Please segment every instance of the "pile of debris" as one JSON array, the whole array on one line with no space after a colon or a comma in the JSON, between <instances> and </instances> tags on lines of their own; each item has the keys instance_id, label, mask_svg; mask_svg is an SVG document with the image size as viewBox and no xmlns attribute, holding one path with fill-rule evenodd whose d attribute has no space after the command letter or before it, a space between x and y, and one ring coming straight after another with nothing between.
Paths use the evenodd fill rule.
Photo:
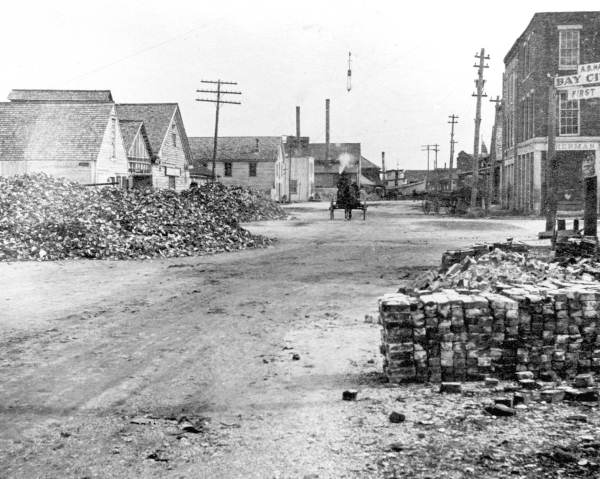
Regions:
<instances>
[{"instance_id":1,"label":"pile of debris","mask_svg":"<svg viewBox=\"0 0 600 479\"><path fill-rule=\"evenodd\" d=\"M238 186L226 186L217 182L202 185L194 189L188 190L182 194L214 210L217 208L219 212L224 212L228 215L232 215L240 222L284 219L288 216L281 206L269 198L264 197L261 193L251 189Z\"/></svg>"},{"instance_id":2,"label":"pile of debris","mask_svg":"<svg viewBox=\"0 0 600 479\"><path fill-rule=\"evenodd\" d=\"M0 179L0 261L29 260L55 260L67 258L122 259L187 256L271 245L270 239L254 235L239 226L239 222L260 219L276 219L284 216L283 210L273 202L242 188L229 188L222 185L208 185L181 193L168 190L125 190L115 187L92 188L60 178L54 178L41 173Z\"/></svg>"},{"instance_id":3,"label":"pile of debris","mask_svg":"<svg viewBox=\"0 0 600 479\"><path fill-rule=\"evenodd\" d=\"M546 261L534 258L525 253L495 249L489 252L475 256L469 255L463 256L460 262L455 262L450 266L447 254L443 257L442 268L438 271L430 271L417 280L416 289L432 292L447 288L457 288L484 291L496 291L504 286L514 284L529 284L533 285L548 281L556 286L577 281L592 282L600 279L600 263L591 258L583 258L560 263Z\"/></svg>"}]
</instances>

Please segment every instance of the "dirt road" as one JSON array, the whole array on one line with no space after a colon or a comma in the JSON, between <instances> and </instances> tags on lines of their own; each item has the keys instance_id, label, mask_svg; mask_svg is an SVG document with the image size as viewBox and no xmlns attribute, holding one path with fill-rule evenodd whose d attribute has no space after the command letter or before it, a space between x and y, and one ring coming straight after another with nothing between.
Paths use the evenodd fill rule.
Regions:
<instances>
[{"instance_id":1,"label":"dirt road","mask_svg":"<svg viewBox=\"0 0 600 479\"><path fill-rule=\"evenodd\" d=\"M0 477L175 477L179 478L380 477L386 473L387 444L399 438L416 444L427 439L389 424L386 415L399 393L382 383L378 325L365 322L365 314L375 314L377 297L439 262L442 251L449 248L510 237L533 239L544 223L536 220L510 219L486 221L425 217L411 203L386 203L372 206L366 221L329 221L324 203L290 208L293 220L248 225L255 232L279 238L277 245L267 249L192 258L133 262L75 261L55 263L0 264ZM430 390L403 388L404 409L418 414L420 405L410 399L428 395ZM360 389L358 402L341 402L341 392L348 388ZM438 451L421 473L443 469ZM447 477L461 477L466 471L449 469ZM451 407L443 413L451 420L455 415ZM181 431L187 425L199 432Z\"/></svg>"}]
</instances>

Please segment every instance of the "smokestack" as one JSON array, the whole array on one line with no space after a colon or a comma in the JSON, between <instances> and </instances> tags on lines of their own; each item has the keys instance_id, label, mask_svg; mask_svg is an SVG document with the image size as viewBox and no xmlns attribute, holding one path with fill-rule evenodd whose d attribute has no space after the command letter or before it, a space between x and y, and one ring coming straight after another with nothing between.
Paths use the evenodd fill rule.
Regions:
<instances>
[{"instance_id":1,"label":"smokestack","mask_svg":"<svg viewBox=\"0 0 600 479\"><path fill-rule=\"evenodd\" d=\"M326 99L325 101L326 115L326 121L325 144L326 142L325 151L325 160L329 162L329 156L330 134L330 99Z\"/></svg>"},{"instance_id":2,"label":"smokestack","mask_svg":"<svg viewBox=\"0 0 600 479\"><path fill-rule=\"evenodd\" d=\"M382 179L384 182L386 177L385 172L385 152L382 152Z\"/></svg>"},{"instance_id":3,"label":"smokestack","mask_svg":"<svg viewBox=\"0 0 600 479\"><path fill-rule=\"evenodd\" d=\"M300 106L296 106L296 138L299 139L300 137Z\"/></svg>"}]
</instances>

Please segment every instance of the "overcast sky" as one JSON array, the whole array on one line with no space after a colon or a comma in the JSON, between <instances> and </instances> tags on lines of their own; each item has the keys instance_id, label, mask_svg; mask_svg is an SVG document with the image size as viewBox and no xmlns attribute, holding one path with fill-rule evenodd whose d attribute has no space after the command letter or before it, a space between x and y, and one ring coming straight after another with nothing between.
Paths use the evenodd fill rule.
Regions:
<instances>
[{"instance_id":1,"label":"overcast sky","mask_svg":"<svg viewBox=\"0 0 600 479\"><path fill-rule=\"evenodd\" d=\"M0 92L4 99L12 88L52 88L111 89L116 102L179 102L188 136L211 136L214 129L214 105L195 101L201 79L221 79L239 82L242 106L224 106L220 126L220 135L282 135L295 133L295 105L302 106L302 134L317 142L324 141L324 99L331 98L331 142L361 142L363 155L378 165L385 150L388 167L425 168L425 154L420 151L421 144L440 143L440 166L449 158L449 114L460 116L456 131L457 150L473 150L475 54L483 46L491 57L485 75L488 96L500 95L504 56L536 11L599 10L599 1L528 0L519 2L421 1L277 1L126 1L79 2L56 0L35 2L21 0L3 4L3 25L0 31L3 63ZM483 104L482 135L489 147L494 108L487 98ZM347 53L351 51L353 59L353 88L346 92Z\"/></svg>"}]
</instances>

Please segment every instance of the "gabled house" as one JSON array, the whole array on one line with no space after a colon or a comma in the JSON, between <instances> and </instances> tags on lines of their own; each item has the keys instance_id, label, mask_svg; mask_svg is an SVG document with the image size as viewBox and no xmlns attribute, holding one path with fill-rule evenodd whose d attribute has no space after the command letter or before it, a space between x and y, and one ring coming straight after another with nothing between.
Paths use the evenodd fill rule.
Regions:
<instances>
[{"instance_id":1,"label":"gabled house","mask_svg":"<svg viewBox=\"0 0 600 479\"><path fill-rule=\"evenodd\" d=\"M108 101L100 102L76 99L89 95L76 91L68 91L65 95L75 100L56 102L47 100L49 90L16 90L11 93L12 102L0 103L0 175L5 176L28 173L40 172L88 184L114 182L125 183L128 176L127 154L123 142L114 104ZM29 98L27 92L34 92ZM95 93L89 93L92 98Z\"/></svg>"},{"instance_id":2,"label":"gabled house","mask_svg":"<svg viewBox=\"0 0 600 479\"><path fill-rule=\"evenodd\" d=\"M150 149L152 153L152 186L156 188L169 188L175 190L181 190L187 188L190 182L189 168L192 164L192 154L180 111L178 103L145 103L141 104L117 104L117 114L120 120L135 120L143 122Z\"/></svg>"},{"instance_id":3,"label":"gabled house","mask_svg":"<svg viewBox=\"0 0 600 479\"><path fill-rule=\"evenodd\" d=\"M145 127L143 122L138 120L118 120L123 138L124 145L127 152L130 178L133 187L148 187L152 186L152 152Z\"/></svg>"},{"instance_id":4,"label":"gabled house","mask_svg":"<svg viewBox=\"0 0 600 479\"><path fill-rule=\"evenodd\" d=\"M247 136L243 137L219 137L215 167L215 173L218 181L224 184L250 187L269 195L276 200L281 200L285 193L285 182L287 165L284 161L284 144L281 136ZM212 172L213 142L213 137L191 137L190 142L195 166L205 168Z\"/></svg>"}]
</instances>

